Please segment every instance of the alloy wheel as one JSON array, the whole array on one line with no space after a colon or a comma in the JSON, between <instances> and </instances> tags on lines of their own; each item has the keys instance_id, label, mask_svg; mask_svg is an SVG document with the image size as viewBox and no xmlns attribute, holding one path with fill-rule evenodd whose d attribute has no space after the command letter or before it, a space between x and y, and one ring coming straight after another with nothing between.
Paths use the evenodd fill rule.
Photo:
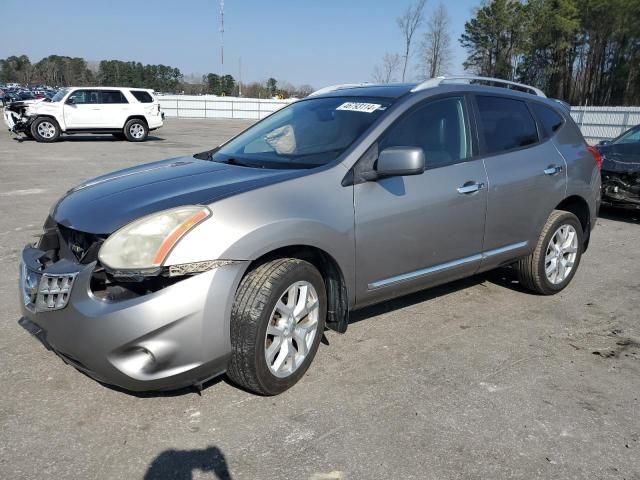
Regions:
<instances>
[{"instance_id":1,"label":"alloy wheel","mask_svg":"<svg viewBox=\"0 0 640 480\"><path fill-rule=\"evenodd\" d=\"M272 313L266 330L265 347L265 356L267 365L271 373L277 377L282 378L288 377L296 371L304 361L310 350L315 338L318 333L319 305L318 294L311 283L304 281L298 281L288 287L280 297Z\"/></svg>"},{"instance_id":2,"label":"alloy wheel","mask_svg":"<svg viewBox=\"0 0 640 480\"><path fill-rule=\"evenodd\" d=\"M132 137L138 139L142 138L144 136L145 132L144 126L138 123L135 123L130 126L129 131Z\"/></svg>"},{"instance_id":3,"label":"alloy wheel","mask_svg":"<svg viewBox=\"0 0 640 480\"><path fill-rule=\"evenodd\" d=\"M39 135L44 138L49 139L54 137L56 132L55 126L51 122L45 121L41 121L37 126L37 130Z\"/></svg>"},{"instance_id":4,"label":"alloy wheel","mask_svg":"<svg viewBox=\"0 0 640 480\"><path fill-rule=\"evenodd\" d=\"M549 282L555 285L559 284L566 280L573 270L578 250L578 233L572 225L566 224L559 227L553 235L546 250L545 263L545 273Z\"/></svg>"}]
</instances>

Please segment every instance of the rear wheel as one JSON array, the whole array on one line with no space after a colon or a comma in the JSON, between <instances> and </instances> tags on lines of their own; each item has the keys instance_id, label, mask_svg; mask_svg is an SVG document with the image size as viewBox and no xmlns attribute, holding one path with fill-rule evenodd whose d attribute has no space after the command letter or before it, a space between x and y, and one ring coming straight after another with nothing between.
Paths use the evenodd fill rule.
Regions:
<instances>
[{"instance_id":1,"label":"rear wheel","mask_svg":"<svg viewBox=\"0 0 640 480\"><path fill-rule=\"evenodd\" d=\"M580 263L583 246L583 231L581 223L573 213L555 210L549 217L540 235L534 251L527 257L519 261L516 265L520 282L524 287L537 293L545 295L552 295L564 289L571 281Z\"/></svg>"},{"instance_id":2,"label":"rear wheel","mask_svg":"<svg viewBox=\"0 0 640 480\"><path fill-rule=\"evenodd\" d=\"M127 121L123 129L124 135L128 141L135 142L141 142L147 139L148 133L148 127L145 121L137 118Z\"/></svg>"},{"instance_id":3,"label":"rear wheel","mask_svg":"<svg viewBox=\"0 0 640 480\"><path fill-rule=\"evenodd\" d=\"M47 117L36 118L31 125L31 134L35 140L39 142L50 143L57 141L60 135L60 128L55 119Z\"/></svg>"},{"instance_id":4,"label":"rear wheel","mask_svg":"<svg viewBox=\"0 0 640 480\"><path fill-rule=\"evenodd\" d=\"M262 264L245 276L237 291L231 317L231 334L232 354L227 373L228 377L243 388L264 395L276 395L293 386L304 374L310 365L317 351L324 329L326 313L326 294L323 278L314 266L302 260L291 258L285 258Z\"/></svg>"}]
</instances>

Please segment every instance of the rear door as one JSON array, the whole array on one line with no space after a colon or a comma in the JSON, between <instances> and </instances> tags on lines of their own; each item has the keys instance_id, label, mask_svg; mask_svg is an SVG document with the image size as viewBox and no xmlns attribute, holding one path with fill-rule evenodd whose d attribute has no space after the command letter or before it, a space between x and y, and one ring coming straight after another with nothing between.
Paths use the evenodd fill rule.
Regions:
<instances>
[{"instance_id":1,"label":"rear door","mask_svg":"<svg viewBox=\"0 0 640 480\"><path fill-rule=\"evenodd\" d=\"M99 109L100 116L99 120L101 128L123 128L125 121L129 114L130 105L122 91L118 90L100 90L98 98L99 100Z\"/></svg>"},{"instance_id":2,"label":"rear door","mask_svg":"<svg viewBox=\"0 0 640 480\"><path fill-rule=\"evenodd\" d=\"M475 95L480 146L487 172L489 186L484 251L483 267L488 268L527 251L533 247L542 228L552 210L564 199L566 190L566 164L551 140L547 138L538 126L527 102L520 98L504 96Z\"/></svg>"},{"instance_id":3,"label":"rear door","mask_svg":"<svg viewBox=\"0 0 640 480\"><path fill-rule=\"evenodd\" d=\"M467 99L462 95L424 101L404 114L385 132L373 147L380 151L393 146L421 147L425 154L427 171L420 175L392 177L356 184L354 190L356 245L356 300L359 305L371 303L456 278L472 274L480 264L485 219L487 178L482 161L474 157L472 146Z\"/></svg>"}]
</instances>

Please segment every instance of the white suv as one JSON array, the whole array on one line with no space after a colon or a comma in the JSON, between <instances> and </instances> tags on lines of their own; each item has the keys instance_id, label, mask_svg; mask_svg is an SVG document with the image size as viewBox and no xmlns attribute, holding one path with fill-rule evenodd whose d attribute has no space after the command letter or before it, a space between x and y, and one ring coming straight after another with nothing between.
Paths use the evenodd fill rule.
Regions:
<instances>
[{"instance_id":1,"label":"white suv","mask_svg":"<svg viewBox=\"0 0 640 480\"><path fill-rule=\"evenodd\" d=\"M61 89L53 98L32 102L15 102L6 106L4 112L4 121L13 133L22 133L40 142L55 142L62 133L70 134L79 133L105 133L134 142L144 141L148 137L148 132L162 127L164 115L161 111L159 103L152 90L131 88L103 87L74 87Z\"/></svg>"}]
</instances>

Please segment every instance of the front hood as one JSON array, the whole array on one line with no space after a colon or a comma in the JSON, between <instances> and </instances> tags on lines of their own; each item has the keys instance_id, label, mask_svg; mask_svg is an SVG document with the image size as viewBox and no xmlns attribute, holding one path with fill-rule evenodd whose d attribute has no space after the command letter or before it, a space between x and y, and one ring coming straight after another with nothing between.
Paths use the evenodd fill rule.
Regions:
<instances>
[{"instance_id":1,"label":"front hood","mask_svg":"<svg viewBox=\"0 0 640 480\"><path fill-rule=\"evenodd\" d=\"M603 159L602 170L623 173L640 173L640 153L622 153L609 150L601 149L601 154Z\"/></svg>"},{"instance_id":2,"label":"front hood","mask_svg":"<svg viewBox=\"0 0 640 480\"><path fill-rule=\"evenodd\" d=\"M128 223L145 215L182 205L207 204L238 193L307 174L309 170L271 170L229 165L190 157L181 157L142 165L118 171L90 180L66 193L54 207L51 216L57 223L79 231L107 236Z\"/></svg>"}]
</instances>

